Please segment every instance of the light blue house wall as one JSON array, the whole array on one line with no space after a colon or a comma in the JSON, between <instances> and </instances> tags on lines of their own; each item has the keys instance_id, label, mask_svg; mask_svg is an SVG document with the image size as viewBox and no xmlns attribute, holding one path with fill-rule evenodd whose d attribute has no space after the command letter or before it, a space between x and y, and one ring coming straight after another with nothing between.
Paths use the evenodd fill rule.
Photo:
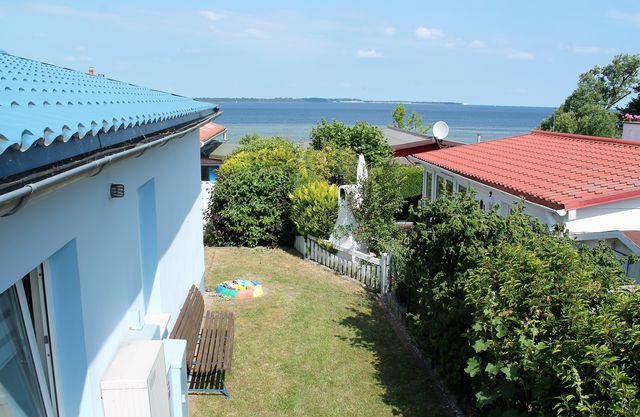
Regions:
<instances>
[{"instance_id":1,"label":"light blue house wall","mask_svg":"<svg viewBox=\"0 0 640 417\"><path fill-rule=\"evenodd\" d=\"M85 178L43 195L35 197L16 214L0 219L0 292L4 291L41 263L45 262L45 274L48 291L56 385L62 416L103 416L99 382L122 342L131 335L129 312L138 310L145 314L171 313L169 328L173 325L190 286L194 284L201 286L204 271L200 190L199 139L197 130L162 146L153 148L137 158L130 158L108 166L97 176ZM112 199L108 196L110 183L120 183L126 186L124 198Z\"/></svg>"}]
</instances>

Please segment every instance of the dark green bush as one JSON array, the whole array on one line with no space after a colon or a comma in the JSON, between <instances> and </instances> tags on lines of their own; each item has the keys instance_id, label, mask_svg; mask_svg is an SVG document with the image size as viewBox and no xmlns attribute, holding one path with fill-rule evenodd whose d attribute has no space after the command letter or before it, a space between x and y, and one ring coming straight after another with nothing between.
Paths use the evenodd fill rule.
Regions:
<instances>
[{"instance_id":1,"label":"dark green bush","mask_svg":"<svg viewBox=\"0 0 640 417\"><path fill-rule=\"evenodd\" d=\"M401 220L407 220L410 216L410 208L417 206L422 196L422 182L423 170L420 166L404 165L397 165L398 174L401 179L397 185L400 189L403 200L401 211L396 215L396 219Z\"/></svg>"},{"instance_id":2,"label":"dark green bush","mask_svg":"<svg viewBox=\"0 0 640 417\"><path fill-rule=\"evenodd\" d=\"M282 169L274 168L261 168L256 170L248 169L240 169L218 179L209 210L209 220L205 228L205 244L212 246L239 245L248 246L289 244L293 237L293 226L290 219L291 201L288 194L295 188L296 180L294 176Z\"/></svg>"},{"instance_id":3,"label":"dark green bush","mask_svg":"<svg viewBox=\"0 0 640 417\"><path fill-rule=\"evenodd\" d=\"M263 138L255 135L242 138L240 148L230 156L221 167L207 215L204 233L205 245L244 245L249 246L287 244L292 241L294 228L290 218L291 202L289 195L306 176L306 170L302 158L302 150L297 146L281 138Z\"/></svg>"},{"instance_id":4,"label":"dark green bush","mask_svg":"<svg viewBox=\"0 0 640 417\"><path fill-rule=\"evenodd\" d=\"M337 121L329 123L324 119L313 128L310 137L312 143L312 147L317 150L323 149L328 146L333 146L341 148L348 148L354 151L356 155L363 154L368 164L375 166L382 164L391 157L391 149L387 143L381 130L377 127L365 122L358 122L352 126L348 126L341 122Z\"/></svg>"},{"instance_id":5,"label":"dark green bush","mask_svg":"<svg viewBox=\"0 0 640 417\"><path fill-rule=\"evenodd\" d=\"M438 199L415 212L417 223L409 242L403 268L404 284L410 291L411 330L422 349L434 361L449 384L459 396L477 407L482 415L495 416L640 416L640 405L637 392L640 381L640 293L620 289L631 282L625 276L619 259L607 247L589 249L531 219L519 209L506 218L493 211L486 214L472 197L456 194Z\"/></svg>"}]
</instances>

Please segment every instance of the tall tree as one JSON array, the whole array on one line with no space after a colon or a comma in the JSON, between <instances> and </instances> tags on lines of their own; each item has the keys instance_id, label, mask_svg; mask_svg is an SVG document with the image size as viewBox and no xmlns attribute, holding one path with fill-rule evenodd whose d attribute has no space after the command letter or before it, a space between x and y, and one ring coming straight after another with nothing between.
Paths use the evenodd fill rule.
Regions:
<instances>
[{"instance_id":1,"label":"tall tree","mask_svg":"<svg viewBox=\"0 0 640 417\"><path fill-rule=\"evenodd\" d=\"M405 127L406 108L405 108L404 104L400 103L395 107L395 108L392 115L393 121L393 127L404 129Z\"/></svg>"},{"instance_id":2,"label":"tall tree","mask_svg":"<svg viewBox=\"0 0 640 417\"><path fill-rule=\"evenodd\" d=\"M399 103L395 108L392 114L393 121L392 126L397 128L404 129L414 132L424 134L431 128L431 124L424 126L422 118L414 109L411 114L407 119L407 111L403 103Z\"/></svg>"},{"instance_id":3,"label":"tall tree","mask_svg":"<svg viewBox=\"0 0 640 417\"><path fill-rule=\"evenodd\" d=\"M631 94L639 81L640 61L640 55L621 54L614 57L611 63L603 67L597 66L580 75L577 87L573 92L553 114L541 122L540 126L541 130L553 130L561 132L600 136L619 137L619 130L617 126L619 118L617 114L613 112L615 106Z\"/></svg>"},{"instance_id":4,"label":"tall tree","mask_svg":"<svg viewBox=\"0 0 640 417\"><path fill-rule=\"evenodd\" d=\"M640 114L640 83L634 88L636 96L629 101L625 107L619 109L622 114L631 114L636 115Z\"/></svg>"}]
</instances>

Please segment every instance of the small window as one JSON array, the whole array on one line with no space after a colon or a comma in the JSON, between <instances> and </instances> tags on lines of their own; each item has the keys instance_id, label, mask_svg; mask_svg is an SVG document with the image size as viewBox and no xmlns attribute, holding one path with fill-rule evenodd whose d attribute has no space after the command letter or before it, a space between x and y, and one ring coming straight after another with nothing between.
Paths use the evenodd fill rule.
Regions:
<instances>
[{"instance_id":1,"label":"small window","mask_svg":"<svg viewBox=\"0 0 640 417\"><path fill-rule=\"evenodd\" d=\"M432 198L432 183L433 173L429 171L426 171L425 182L426 182L425 187L426 187L425 192L425 198L429 200Z\"/></svg>"},{"instance_id":2,"label":"small window","mask_svg":"<svg viewBox=\"0 0 640 417\"><path fill-rule=\"evenodd\" d=\"M458 192L464 195L468 194L467 193L467 187L463 185L459 184L458 187Z\"/></svg>"},{"instance_id":3,"label":"small window","mask_svg":"<svg viewBox=\"0 0 640 417\"><path fill-rule=\"evenodd\" d=\"M437 199L443 195L443 192L449 195L453 194L454 186L453 180L442 176L437 176L436 197Z\"/></svg>"},{"instance_id":4,"label":"small window","mask_svg":"<svg viewBox=\"0 0 640 417\"><path fill-rule=\"evenodd\" d=\"M501 203L500 205L501 215L505 216L505 217L509 215L510 214L512 209L510 204L506 203Z\"/></svg>"}]
</instances>

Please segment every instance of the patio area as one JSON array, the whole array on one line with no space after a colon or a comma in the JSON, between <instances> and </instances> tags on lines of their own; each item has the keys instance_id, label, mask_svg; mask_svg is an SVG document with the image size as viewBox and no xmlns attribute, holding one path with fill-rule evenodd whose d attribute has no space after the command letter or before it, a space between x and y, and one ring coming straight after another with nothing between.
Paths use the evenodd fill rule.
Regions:
<instances>
[{"instance_id":1,"label":"patio area","mask_svg":"<svg viewBox=\"0 0 640 417\"><path fill-rule=\"evenodd\" d=\"M204 294L208 309L234 311L236 318L233 372L225 379L233 398L228 401L220 396L190 396L192 416L447 416L452 415L439 400L428 377L405 351L373 298L358 283L343 278L326 269L283 250L235 248L206 248L206 285L213 287L219 282L229 279L241 278L260 281L265 287L265 296L253 299L219 300Z\"/></svg>"}]
</instances>

